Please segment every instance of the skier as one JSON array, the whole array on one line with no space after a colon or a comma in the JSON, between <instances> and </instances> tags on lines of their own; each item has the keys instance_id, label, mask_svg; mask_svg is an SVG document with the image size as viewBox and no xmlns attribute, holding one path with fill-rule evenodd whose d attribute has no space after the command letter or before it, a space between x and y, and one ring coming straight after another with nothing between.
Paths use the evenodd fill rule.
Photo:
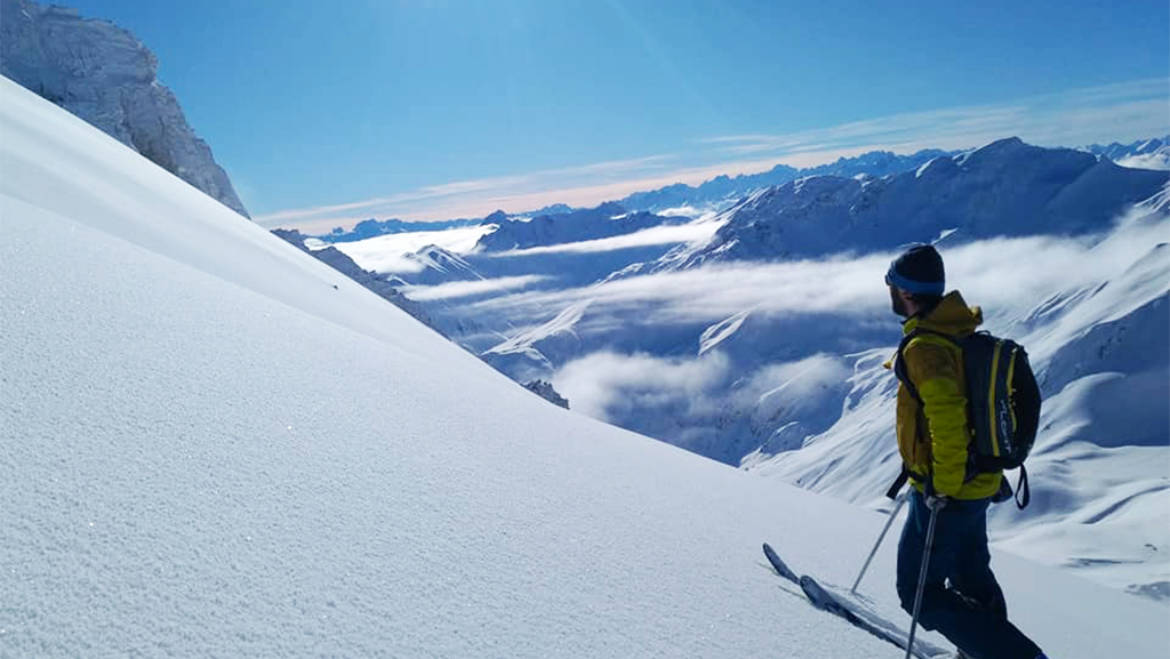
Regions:
<instances>
[{"instance_id":1,"label":"skier","mask_svg":"<svg viewBox=\"0 0 1170 659\"><path fill-rule=\"evenodd\" d=\"M922 594L919 622L925 629L939 631L960 649L958 656L976 659L1046 659L1040 648L1008 620L1004 596L991 570L986 527L986 509L1001 490L1002 472L978 473L966 480L969 435L962 356L955 343L926 331L912 338L901 353L906 374L918 391L919 403L902 383L897 394L896 425L899 450L914 489L910 496L910 511L900 539L897 558L897 590L902 607L912 614L925 547L928 523L932 510L939 511ZM894 313L905 318L903 328L906 335L917 329L957 336L970 335L983 320L979 307L968 307L957 290L946 294L943 260L932 245L915 245L893 261L886 275Z\"/></svg>"}]
</instances>

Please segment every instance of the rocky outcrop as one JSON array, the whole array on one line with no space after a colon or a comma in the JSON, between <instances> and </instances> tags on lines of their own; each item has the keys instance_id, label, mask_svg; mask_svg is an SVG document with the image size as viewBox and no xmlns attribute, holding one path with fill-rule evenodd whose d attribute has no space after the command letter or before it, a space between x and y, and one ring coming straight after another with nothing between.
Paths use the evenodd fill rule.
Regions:
<instances>
[{"instance_id":1,"label":"rocky outcrop","mask_svg":"<svg viewBox=\"0 0 1170 659\"><path fill-rule=\"evenodd\" d=\"M44 7L27 0L0 0L0 73L76 115L247 218L247 212L223 169L216 163L207 144L193 133L174 94L157 80L157 61L153 53L129 32L107 21L82 18L75 10L54 6Z\"/></svg>"},{"instance_id":2,"label":"rocky outcrop","mask_svg":"<svg viewBox=\"0 0 1170 659\"><path fill-rule=\"evenodd\" d=\"M569 409L569 401L558 393L555 389L552 384L544 380L534 380L523 384L525 388L552 403L565 409Z\"/></svg>"}]
</instances>

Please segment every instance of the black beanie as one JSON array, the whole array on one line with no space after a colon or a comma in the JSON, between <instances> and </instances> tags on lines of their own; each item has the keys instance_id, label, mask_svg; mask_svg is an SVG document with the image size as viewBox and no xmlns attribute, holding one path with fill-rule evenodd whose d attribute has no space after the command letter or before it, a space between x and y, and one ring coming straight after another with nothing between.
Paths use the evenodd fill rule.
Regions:
<instances>
[{"instance_id":1,"label":"black beanie","mask_svg":"<svg viewBox=\"0 0 1170 659\"><path fill-rule=\"evenodd\" d=\"M912 294L941 295L945 292L945 273L942 258L932 245L920 244L911 247L891 263L886 278L886 282Z\"/></svg>"}]
</instances>

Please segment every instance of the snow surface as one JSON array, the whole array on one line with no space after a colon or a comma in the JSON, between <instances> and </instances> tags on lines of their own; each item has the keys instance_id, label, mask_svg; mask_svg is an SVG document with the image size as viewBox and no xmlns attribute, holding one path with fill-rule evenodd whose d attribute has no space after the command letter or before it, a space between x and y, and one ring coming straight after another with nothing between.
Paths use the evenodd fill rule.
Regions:
<instances>
[{"instance_id":1,"label":"snow surface","mask_svg":"<svg viewBox=\"0 0 1170 659\"><path fill-rule=\"evenodd\" d=\"M848 582L883 521L880 516L836 500L756 477L549 405L332 269L250 223L81 121L6 80L0 80L0 244L3 377L0 381L0 575L5 603L0 609L0 654L8 656L146 654L221 655L898 657L902 653L785 591L766 569L758 543L770 540L795 569L838 584ZM1165 609L1000 553L995 559L1017 621L1056 657L1159 656L1166 652ZM863 590L891 609L893 542L880 551Z\"/></svg>"}]
</instances>

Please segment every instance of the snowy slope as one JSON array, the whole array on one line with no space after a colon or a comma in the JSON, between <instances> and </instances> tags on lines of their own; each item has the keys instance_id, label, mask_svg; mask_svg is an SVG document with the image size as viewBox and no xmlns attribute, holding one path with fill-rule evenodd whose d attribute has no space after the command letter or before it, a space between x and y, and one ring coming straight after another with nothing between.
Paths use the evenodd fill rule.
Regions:
<instances>
[{"instance_id":1,"label":"snowy slope","mask_svg":"<svg viewBox=\"0 0 1170 659\"><path fill-rule=\"evenodd\" d=\"M0 655L101 655L694 656L899 657L898 650L808 606L764 570L757 543L771 539L796 568L845 584L882 520L871 512L732 469L546 404L365 289L192 189L118 143L7 80L0 80L0 245L3 378L0 393L0 550L5 607L0 608ZM1156 656L1164 649L1164 609L1005 555L996 560L1018 620L1057 657ZM873 598L890 602L892 546L886 545L868 579Z\"/></svg>"},{"instance_id":2,"label":"snowy slope","mask_svg":"<svg viewBox=\"0 0 1170 659\"><path fill-rule=\"evenodd\" d=\"M406 297L401 291L401 281L391 276L364 270L348 256L333 246L327 246L317 249L311 249L305 245L306 237L297 230L275 229L272 233L289 243L308 253L337 271L405 311L421 322L446 335L445 328L438 323L423 309L421 304Z\"/></svg>"}]
</instances>

